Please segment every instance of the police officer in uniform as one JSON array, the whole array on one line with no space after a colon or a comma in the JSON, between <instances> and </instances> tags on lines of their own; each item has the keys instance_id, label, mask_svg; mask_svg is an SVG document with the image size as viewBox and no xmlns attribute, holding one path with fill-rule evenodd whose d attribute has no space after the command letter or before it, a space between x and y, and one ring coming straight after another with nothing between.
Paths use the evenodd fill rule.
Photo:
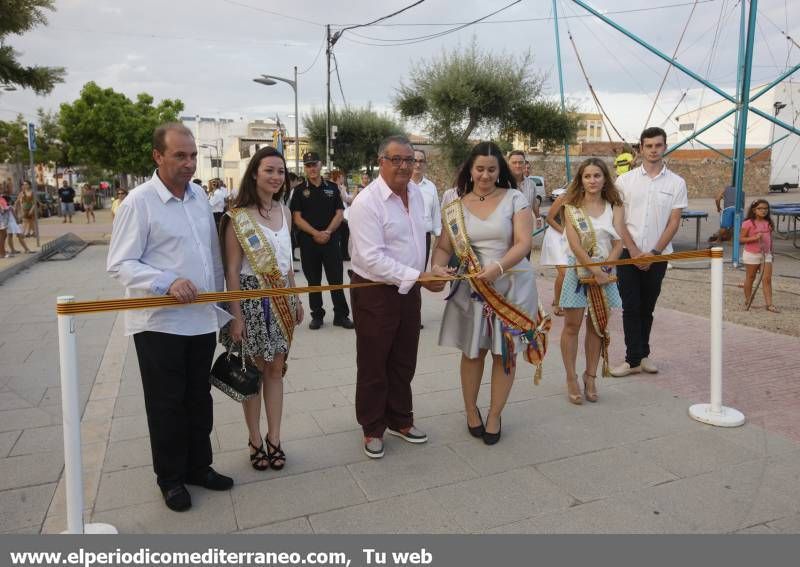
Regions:
<instances>
[{"instance_id":1,"label":"police officer in uniform","mask_svg":"<svg viewBox=\"0 0 800 567\"><path fill-rule=\"evenodd\" d=\"M310 286L317 286L321 284L323 265L328 285L343 284L343 261L341 253L340 236L337 231L343 219L344 206L337 186L320 178L321 164L319 155L314 152L306 152L303 157L306 180L295 188L290 204L294 226L297 228L302 270ZM343 290L333 290L331 294L334 307L333 325L349 329L354 328ZM315 330L322 326L325 313L321 293L310 293L309 298L311 313L310 329Z\"/></svg>"}]
</instances>

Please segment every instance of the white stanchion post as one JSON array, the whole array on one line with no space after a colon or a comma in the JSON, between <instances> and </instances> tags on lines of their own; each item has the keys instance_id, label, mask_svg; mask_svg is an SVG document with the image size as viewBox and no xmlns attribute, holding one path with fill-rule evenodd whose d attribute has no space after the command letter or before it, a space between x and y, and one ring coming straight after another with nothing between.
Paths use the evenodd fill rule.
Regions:
<instances>
[{"instance_id":1,"label":"white stanchion post","mask_svg":"<svg viewBox=\"0 0 800 567\"><path fill-rule=\"evenodd\" d=\"M722 336L724 300L723 293L723 249L715 246L712 250L711 266L710 345L710 404L693 404L689 409L689 414L693 419L707 424L725 427L735 427L744 424L745 418L743 414L737 410L722 405Z\"/></svg>"},{"instance_id":2,"label":"white stanchion post","mask_svg":"<svg viewBox=\"0 0 800 567\"><path fill-rule=\"evenodd\" d=\"M67 517L67 534L101 533L106 534L115 534L118 530L107 524L88 524L84 527L83 518L83 491L81 437L81 422L79 396L79 385L77 361L77 341L74 316L58 314L59 351L64 451L64 471ZM74 296L59 296L56 301L61 304L74 302Z\"/></svg>"}]
</instances>

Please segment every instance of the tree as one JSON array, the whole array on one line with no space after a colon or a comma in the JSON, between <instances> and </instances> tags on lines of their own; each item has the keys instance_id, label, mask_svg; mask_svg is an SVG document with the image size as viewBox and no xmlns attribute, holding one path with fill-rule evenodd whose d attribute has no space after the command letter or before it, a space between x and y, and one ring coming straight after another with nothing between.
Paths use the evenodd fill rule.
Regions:
<instances>
[{"instance_id":1,"label":"tree","mask_svg":"<svg viewBox=\"0 0 800 567\"><path fill-rule=\"evenodd\" d=\"M469 152L471 136L482 133L487 134L520 130L547 141L559 142L573 138L577 129L577 121L567 115L560 120L553 116L562 114L557 108L541 100L543 77L532 72L530 52L517 58L504 55L498 56L480 50L474 42L464 50L445 52L438 58L412 67L408 84L402 83L394 104L404 118L420 120L431 137L441 148L452 165L460 164ZM560 128L543 128L528 121L521 121L515 118L519 115L546 117L545 124L558 125Z\"/></svg>"},{"instance_id":2,"label":"tree","mask_svg":"<svg viewBox=\"0 0 800 567\"><path fill-rule=\"evenodd\" d=\"M52 91L55 85L62 82L65 71L63 67L24 66L18 60L19 53L4 42L7 35L20 35L39 25L47 24L45 10L53 11L54 0L0 0L0 82L32 89L38 94L46 94Z\"/></svg>"},{"instance_id":3,"label":"tree","mask_svg":"<svg viewBox=\"0 0 800 567\"><path fill-rule=\"evenodd\" d=\"M82 89L80 98L70 104L66 103L61 105L59 122L62 130L62 139L69 148L68 158L71 162L108 170L118 174L146 175L154 169L151 156L152 133L160 123L178 120L178 114L185 108L180 100L165 99L154 107L152 95L144 93L137 95L136 102L110 88L103 89L94 82L89 82Z\"/></svg>"},{"instance_id":4,"label":"tree","mask_svg":"<svg viewBox=\"0 0 800 567\"><path fill-rule=\"evenodd\" d=\"M331 113L331 124L337 127L336 138L332 140L333 154L332 158L336 166L346 173L366 166L368 173L372 174L373 167L377 160L377 152L380 142L389 135L404 134L402 126L388 116L376 113L371 107L357 108L333 109ZM314 110L302 120L310 139L312 149L324 156L326 140L325 134L326 122L326 112L321 110Z\"/></svg>"}]
</instances>

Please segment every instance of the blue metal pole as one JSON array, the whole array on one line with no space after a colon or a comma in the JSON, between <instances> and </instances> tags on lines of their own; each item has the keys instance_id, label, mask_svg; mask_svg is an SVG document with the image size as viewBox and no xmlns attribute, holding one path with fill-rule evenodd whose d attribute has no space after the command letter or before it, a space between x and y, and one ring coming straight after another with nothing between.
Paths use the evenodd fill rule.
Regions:
<instances>
[{"instance_id":1,"label":"blue metal pole","mask_svg":"<svg viewBox=\"0 0 800 567\"><path fill-rule=\"evenodd\" d=\"M571 0L600 19L661 58L682 71L697 81L732 103L737 103L737 100L732 96L713 84L709 82L674 59L670 57L632 33L617 24L612 20L599 12L581 0Z\"/></svg>"},{"instance_id":2,"label":"blue metal pole","mask_svg":"<svg viewBox=\"0 0 800 567\"><path fill-rule=\"evenodd\" d=\"M736 92L736 97L737 101L742 99L742 92L741 83L742 79L745 53L746 25L746 3L741 0L740 5L741 9L740 18L739 45L737 67ZM740 115L737 109L734 121L734 142L733 146L735 149L738 133L738 124ZM735 164L731 173L731 184L735 184Z\"/></svg>"},{"instance_id":3,"label":"blue metal pole","mask_svg":"<svg viewBox=\"0 0 800 567\"><path fill-rule=\"evenodd\" d=\"M792 134L787 134L777 139L772 141L771 143L757 151L752 154L745 159L750 160L754 158L784 139L788 138Z\"/></svg>"},{"instance_id":4,"label":"blue metal pole","mask_svg":"<svg viewBox=\"0 0 800 567\"><path fill-rule=\"evenodd\" d=\"M553 8L555 31L555 35L557 54L557 58L559 81L560 90L561 110L563 114L565 111L565 103L564 92L563 75L560 48L560 38L558 18L557 0L553 0ZM564 142L566 177L567 184L569 184L572 178L569 154L569 145L567 140L565 138Z\"/></svg>"},{"instance_id":5,"label":"blue metal pole","mask_svg":"<svg viewBox=\"0 0 800 567\"><path fill-rule=\"evenodd\" d=\"M734 220L733 248L732 257L733 265L738 268L741 248L739 241L744 201L744 188L743 181L745 161L745 152L750 95L749 97L755 34L758 0L751 0L750 4L744 65L742 77L739 107L740 116L735 149L735 161L734 166L735 170L734 185L736 189L736 204Z\"/></svg>"},{"instance_id":6,"label":"blue metal pole","mask_svg":"<svg viewBox=\"0 0 800 567\"><path fill-rule=\"evenodd\" d=\"M699 144L712 151L716 153L728 161L733 162L733 158L724 153L710 145L698 139L694 140Z\"/></svg>"},{"instance_id":7,"label":"blue metal pole","mask_svg":"<svg viewBox=\"0 0 800 567\"><path fill-rule=\"evenodd\" d=\"M788 131L797 135L800 135L800 129L797 128L778 119L774 116L768 114L755 107L752 107L748 109L754 113Z\"/></svg>"},{"instance_id":8,"label":"blue metal pole","mask_svg":"<svg viewBox=\"0 0 800 567\"><path fill-rule=\"evenodd\" d=\"M732 108L702 128L696 131L691 135L682 141L667 149L664 155L666 156L688 142L692 140L709 129L727 118L737 110Z\"/></svg>"}]
</instances>

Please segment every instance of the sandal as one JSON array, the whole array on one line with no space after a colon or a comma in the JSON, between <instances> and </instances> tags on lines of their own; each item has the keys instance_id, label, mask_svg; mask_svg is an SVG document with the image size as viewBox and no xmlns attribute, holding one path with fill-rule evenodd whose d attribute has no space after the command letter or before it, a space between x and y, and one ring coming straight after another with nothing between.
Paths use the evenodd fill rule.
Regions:
<instances>
[{"instance_id":1,"label":"sandal","mask_svg":"<svg viewBox=\"0 0 800 567\"><path fill-rule=\"evenodd\" d=\"M580 392L580 388L577 381L577 376L573 378L567 378L568 398L571 404L578 405L582 405L582 396Z\"/></svg>"},{"instance_id":2,"label":"sandal","mask_svg":"<svg viewBox=\"0 0 800 567\"><path fill-rule=\"evenodd\" d=\"M767 306L766 305L766 310L773 313L781 313L781 312L778 308L771 304Z\"/></svg>"},{"instance_id":3,"label":"sandal","mask_svg":"<svg viewBox=\"0 0 800 567\"><path fill-rule=\"evenodd\" d=\"M263 443L262 442L261 447L257 448L248 439L248 447L256 452L250 453L250 459L251 465L255 470L262 471L269 469L269 459L264 449Z\"/></svg>"},{"instance_id":4,"label":"sandal","mask_svg":"<svg viewBox=\"0 0 800 567\"><path fill-rule=\"evenodd\" d=\"M279 442L277 446L273 445L265 436L265 441L267 445L267 458L272 469L276 470L280 470L285 466L286 460L286 456Z\"/></svg>"},{"instance_id":5,"label":"sandal","mask_svg":"<svg viewBox=\"0 0 800 567\"><path fill-rule=\"evenodd\" d=\"M583 375L584 389L584 396L586 400L593 403L598 401L598 397L595 381L596 377L595 375L590 375L585 371Z\"/></svg>"}]
</instances>

